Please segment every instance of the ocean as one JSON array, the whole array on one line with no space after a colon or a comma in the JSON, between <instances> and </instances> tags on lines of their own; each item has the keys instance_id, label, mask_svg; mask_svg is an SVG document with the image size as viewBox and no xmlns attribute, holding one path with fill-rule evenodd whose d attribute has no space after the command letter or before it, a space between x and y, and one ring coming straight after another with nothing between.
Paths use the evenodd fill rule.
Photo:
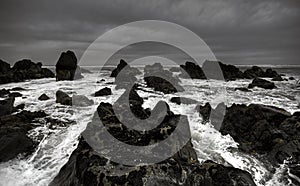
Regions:
<instances>
[{"instance_id":1,"label":"ocean","mask_svg":"<svg viewBox=\"0 0 300 186\"><path fill-rule=\"evenodd\" d=\"M11 161L0 164L0 185L29 186L33 185L42 186L47 186L58 173L61 167L65 164L78 143L78 138L92 117L98 105L102 102L114 103L125 90L115 90L115 86L109 82L114 82L114 78L109 77L111 70L102 70L98 67L83 67L93 72L84 74L85 78L74 81L62 81L56 82L55 78L51 78L32 80L24 82L1 85L0 89L7 88L21 87L27 90L21 92L24 96L16 98L15 106L24 103L26 110L35 111L43 110L53 118L64 121L76 121L68 126L53 128L46 124L40 126L37 122L38 127L30 131L30 136L40 142L35 152L27 158L20 157ZM181 79L181 84L185 91L173 94L163 94L152 90L146 87L138 91L139 95L144 98L144 107L153 109L158 101L163 100L169 104L172 111L177 114L183 114L188 116L192 137L192 142L197 153L200 162L210 159L218 163L229 165L248 171L252 174L257 185L281 185L282 176L288 171L284 164L277 168L274 174L259 158L241 152L237 150L237 143L228 135L224 136L209 123L205 124L201 124L202 120L201 116L195 110L196 105L180 105L170 102L170 99L175 96L191 98L198 101L202 105L209 101L214 106L223 101L228 107L234 103L239 104L247 104L256 103L275 106L286 110L292 113L300 110L299 104L300 87L299 83L300 75L300 66L273 66L271 67L281 74L285 74L284 78L294 77L295 80L276 82L277 89L269 90L258 88L254 88L252 92L247 92L235 91L234 89L238 87L247 87L251 80L245 79L227 82L212 80L201 80ZM77 94L86 96L90 99L94 100L95 104L88 107L76 107L60 105L55 102L55 92L60 89L71 95ZM112 95L104 97L95 97L91 95L98 90L107 87L112 89ZM38 97L45 92L51 99L43 102L39 101ZM143 75L139 75L137 80L143 85ZM243 70L250 66L238 66ZM270 66L264 66L265 69ZM98 81L102 79L106 81Z\"/></svg>"}]
</instances>

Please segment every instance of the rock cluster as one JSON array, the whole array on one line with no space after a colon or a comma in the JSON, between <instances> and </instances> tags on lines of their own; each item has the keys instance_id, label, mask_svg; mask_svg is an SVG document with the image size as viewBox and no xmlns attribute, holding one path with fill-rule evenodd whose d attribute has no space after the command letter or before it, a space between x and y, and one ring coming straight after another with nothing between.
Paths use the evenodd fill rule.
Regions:
<instances>
[{"instance_id":1,"label":"rock cluster","mask_svg":"<svg viewBox=\"0 0 300 186\"><path fill-rule=\"evenodd\" d=\"M168 71L163 69L162 65L160 63L156 63L152 65L147 65L144 69L144 79L148 87L154 88L155 91L159 91L164 93L167 94L172 93L179 92L183 91L183 87L180 85L179 84L180 80L177 78L172 76L172 72Z\"/></svg>"},{"instance_id":2,"label":"rock cluster","mask_svg":"<svg viewBox=\"0 0 300 186\"><path fill-rule=\"evenodd\" d=\"M42 68L42 63L35 63L30 60L26 59L25 59L15 63L13 67L11 68L9 64L1 60L0 61L0 84L2 84L14 82L20 82L31 79L50 78L51 78L55 77L54 73L50 70L46 68Z\"/></svg>"},{"instance_id":3,"label":"rock cluster","mask_svg":"<svg viewBox=\"0 0 300 186\"><path fill-rule=\"evenodd\" d=\"M300 151L300 145L299 140L300 134L299 130L300 116L296 113L293 115L282 109L271 106L268 106L256 104L252 104L248 106L244 105L237 105L235 104L227 108L226 112L220 131L224 135L230 134L235 141L239 143L239 148L243 151L255 155L259 154L264 156L270 163L276 166L283 163L285 159L288 160L291 173L299 177ZM207 120L209 120L209 115L211 111L211 105L207 104L199 108L201 115ZM291 179L297 183L297 181L292 178Z\"/></svg>"}]
</instances>

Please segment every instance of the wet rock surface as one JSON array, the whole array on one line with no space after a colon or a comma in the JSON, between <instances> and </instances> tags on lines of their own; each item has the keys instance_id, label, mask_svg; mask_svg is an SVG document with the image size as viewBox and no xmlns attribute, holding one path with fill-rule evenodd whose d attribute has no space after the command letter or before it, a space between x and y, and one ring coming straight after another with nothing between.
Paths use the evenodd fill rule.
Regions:
<instances>
[{"instance_id":1,"label":"wet rock surface","mask_svg":"<svg viewBox=\"0 0 300 186\"><path fill-rule=\"evenodd\" d=\"M83 78L82 77L80 68L77 64L77 58L74 52L70 51L66 51L68 52L63 52L59 58L59 59L56 65L56 80L58 81L67 80L71 80Z\"/></svg>"},{"instance_id":2,"label":"wet rock surface","mask_svg":"<svg viewBox=\"0 0 300 186\"><path fill-rule=\"evenodd\" d=\"M255 155L259 154L264 156L266 160L276 167L280 164L284 163L284 161L289 161L288 165L291 170L295 171L295 175L299 177L299 169L300 157L299 159L300 151L300 145L299 141L300 137L300 118L297 114L292 115L288 112L282 109L276 107L256 104L252 104L248 106L244 105L238 105L234 104L230 107L227 107L226 113L224 117L220 131L224 135L229 134L235 141L239 143L239 149L250 154ZM208 103L204 106L200 106L200 113L206 121L209 120L209 116L211 111L211 107ZM294 184L299 184L296 180Z\"/></svg>"},{"instance_id":3,"label":"wet rock surface","mask_svg":"<svg viewBox=\"0 0 300 186\"><path fill-rule=\"evenodd\" d=\"M50 185L52 186L61 185L138 185L197 185L201 186L226 185L246 185L250 186L255 185L249 173L232 167L228 167L209 161L202 163L198 162L196 153L190 140L175 154L171 157L159 163L147 165L131 166L124 165L111 161L91 148L91 147L86 141L87 134L79 139L80 141L78 146L72 154L69 160L62 168ZM141 132L130 129L120 122L110 103L101 103L98 108L95 114L97 119L88 124L87 131L90 125L104 125L106 129L109 133L122 142L133 145L143 146L156 143L168 137L176 127L180 115L175 115L168 109L167 114L161 124L149 132ZM143 99L133 90L129 91L129 100L132 111L137 117L144 118L149 116L150 110L142 108ZM101 130L97 130L96 134L93 126L92 129L93 133L87 133L90 138L101 138ZM122 100L117 103L123 105ZM126 117L126 112L121 114Z\"/></svg>"},{"instance_id":4,"label":"wet rock surface","mask_svg":"<svg viewBox=\"0 0 300 186\"><path fill-rule=\"evenodd\" d=\"M21 82L27 80L33 79L48 78L52 78L56 75L50 70L46 68L42 68L42 63L35 63L30 60L26 59L25 59L15 63L13 67L11 68L9 64L1 60L0 61L0 84L2 84L14 82Z\"/></svg>"},{"instance_id":5,"label":"wet rock surface","mask_svg":"<svg viewBox=\"0 0 300 186\"><path fill-rule=\"evenodd\" d=\"M274 83L267 80L265 80L260 78L256 78L252 81L253 82L249 84L248 88L260 87L261 88L268 89L272 89L276 88L275 84Z\"/></svg>"},{"instance_id":6,"label":"wet rock surface","mask_svg":"<svg viewBox=\"0 0 300 186\"><path fill-rule=\"evenodd\" d=\"M112 94L112 92L110 88L105 87L105 88L102 89L96 92L95 92L94 96L96 97L103 96L107 96Z\"/></svg>"},{"instance_id":7,"label":"wet rock surface","mask_svg":"<svg viewBox=\"0 0 300 186\"><path fill-rule=\"evenodd\" d=\"M162 65L160 63L156 63L152 65L146 65L144 72L145 72L144 79L148 87L154 88L155 91L159 91L164 93L167 94L172 93L179 92L183 91L183 87L179 84L180 80L178 78L174 77L173 77L171 72L163 69Z\"/></svg>"}]
</instances>

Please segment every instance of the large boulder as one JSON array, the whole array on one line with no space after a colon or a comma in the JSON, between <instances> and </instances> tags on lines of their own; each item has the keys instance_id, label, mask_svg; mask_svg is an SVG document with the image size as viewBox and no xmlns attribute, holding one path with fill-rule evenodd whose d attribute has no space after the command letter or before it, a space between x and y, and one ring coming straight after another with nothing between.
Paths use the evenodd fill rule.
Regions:
<instances>
[{"instance_id":1,"label":"large boulder","mask_svg":"<svg viewBox=\"0 0 300 186\"><path fill-rule=\"evenodd\" d=\"M41 94L43 95L39 96L38 100L43 101L49 100L50 98L45 94Z\"/></svg>"},{"instance_id":2,"label":"large boulder","mask_svg":"<svg viewBox=\"0 0 300 186\"><path fill-rule=\"evenodd\" d=\"M244 74L245 78L250 79L258 77L263 77L265 73L263 69L262 68L257 66L253 66L253 67L244 71Z\"/></svg>"},{"instance_id":3,"label":"large boulder","mask_svg":"<svg viewBox=\"0 0 300 186\"><path fill-rule=\"evenodd\" d=\"M194 63L190 62L186 62L185 65L180 65L180 67L187 73L183 73L179 76L183 78L202 79L206 79L206 77L202 69L199 65L197 65Z\"/></svg>"},{"instance_id":4,"label":"large boulder","mask_svg":"<svg viewBox=\"0 0 300 186\"><path fill-rule=\"evenodd\" d=\"M243 79L244 77L244 75L242 71L240 71L240 69L233 65L223 64L225 63L219 62L220 67L223 73L224 79L226 80L230 80Z\"/></svg>"},{"instance_id":5,"label":"large boulder","mask_svg":"<svg viewBox=\"0 0 300 186\"><path fill-rule=\"evenodd\" d=\"M248 88L260 87L261 88L268 89L272 89L276 88L275 84L274 83L267 80L265 80L260 78L256 78L252 81L253 82L249 84Z\"/></svg>"},{"instance_id":6,"label":"large boulder","mask_svg":"<svg viewBox=\"0 0 300 186\"><path fill-rule=\"evenodd\" d=\"M159 91L164 93L167 94L172 93L179 92L183 91L183 87L180 85L179 84L180 80L177 78L172 76L172 72L168 71L163 69L162 65L160 63L156 63L152 65L147 65L144 70L144 79L148 87L154 88L155 91Z\"/></svg>"},{"instance_id":7,"label":"large boulder","mask_svg":"<svg viewBox=\"0 0 300 186\"><path fill-rule=\"evenodd\" d=\"M67 94L64 92L60 90L59 89L56 93L56 103L59 103L63 105L67 105L71 106L72 104L72 97L71 97Z\"/></svg>"},{"instance_id":8,"label":"large boulder","mask_svg":"<svg viewBox=\"0 0 300 186\"><path fill-rule=\"evenodd\" d=\"M83 77L84 76L82 76L77 64L77 58L74 52L70 51L66 51L68 52L63 52L59 58L59 59L56 65L56 79L57 81L66 80L70 80L79 79Z\"/></svg>"}]
</instances>

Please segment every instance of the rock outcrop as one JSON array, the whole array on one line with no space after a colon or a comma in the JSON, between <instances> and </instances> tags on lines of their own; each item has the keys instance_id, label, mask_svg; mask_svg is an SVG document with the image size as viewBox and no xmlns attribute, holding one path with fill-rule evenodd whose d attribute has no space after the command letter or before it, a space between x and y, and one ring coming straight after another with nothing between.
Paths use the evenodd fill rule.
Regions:
<instances>
[{"instance_id":1,"label":"rock outcrop","mask_svg":"<svg viewBox=\"0 0 300 186\"><path fill-rule=\"evenodd\" d=\"M206 77L202 69L199 65L197 65L194 63L190 62L186 62L185 65L180 65L180 67L187 73L183 73L179 76L183 78L202 79L206 79Z\"/></svg>"},{"instance_id":2,"label":"rock outcrop","mask_svg":"<svg viewBox=\"0 0 300 186\"><path fill-rule=\"evenodd\" d=\"M299 156L300 152L300 145L299 141L300 133L300 116L296 114L292 115L288 112L282 109L271 106L252 104L248 106L244 105L238 105L234 104L230 107L227 107L226 113L220 129L220 132L224 135L230 134L235 141L239 143L239 149L247 153L254 155L260 155L260 159L265 159L275 167L287 160L289 161L288 165L293 174L299 177L299 168L300 160ZM199 111L203 117L209 120L208 116L210 115L211 109L210 105L206 104L205 106L200 107ZM296 184L300 183L291 178Z\"/></svg>"},{"instance_id":3,"label":"rock outcrop","mask_svg":"<svg viewBox=\"0 0 300 186\"><path fill-rule=\"evenodd\" d=\"M272 89L276 88L275 84L272 82L259 78L255 78L252 82L252 83L249 84L248 88L251 88L258 87L266 89Z\"/></svg>"},{"instance_id":4,"label":"rock outcrop","mask_svg":"<svg viewBox=\"0 0 300 186\"><path fill-rule=\"evenodd\" d=\"M147 65L144 70L145 76L144 74L144 79L148 87L154 88L155 91L159 91L164 93L167 94L172 93L179 92L183 91L183 87L180 85L179 84L180 80L177 78L172 76L172 72L168 71L163 69L162 65L160 63L156 63L152 65Z\"/></svg>"},{"instance_id":5,"label":"rock outcrop","mask_svg":"<svg viewBox=\"0 0 300 186\"><path fill-rule=\"evenodd\" d=\"M56 93L56 103L59 103L63 105L67 105L72 106L72 97L71 97L67 94L64 92L60 90L59 89Z\"/></svg>"},{"instance_id":6,"label":"rock outcrop","mask_svg":"<svg viewBox=\"0 0 300 186\"><path fill-rule=\"evenodd\" d=\"M35 63L30 60L26 59L25 59L15 63L13 67L11 68L9 64L1 60L0 61L0 68L1 66L0 75L0 84L10 83L13 82L21 82L27 80L33 79L48 78L52 78L56 75L50 70L46 68L42 68L42 63Z\"/></svg>"},{"instance_id":7,"label":"rock outcrop","mask_svg":"<svg viewBox=\"0 0 300 186\"><path fill-rule=\"evenodd\" d=\"M165 139L173 132L181 116L173 114L168 108L167 114L161 123L156 128L146 132L137 131L129 128L122 124L116 116L111 104L107 103L101 103L98 108L93 121L89 123L85 132L88 134L81 138L78 146L71 156L68 162L62 168L50 185L52 186L63 185L67 186L92 185L177 185L197 185L201 186L228 185L254 186L255 185L249 173L232 167L227 167L215 163L211 161L207 161L203 163L198 162L196 153L190 140L176 153L171 157L159 163L147 165L127 166L114 162L94 151L86 141L85 137L101 140L102 134L102 130L95 130L101 119L101 125L104 125L107 131L117 139L127 144L138 146L146 146L156 143ZM149 110L142 108L143 100L134 89L129 92L129 99L131 110L137 117L142 118L148 117ZM122 97L121 101L117 101L118 107L123 107ZM122 118L126 116L126 112L122 113ZM106 144L110 146L113 144Z\"/></svg>"},{"instance_id":8,"label":"rock outcrop","mask_svg":"<svg viewBox=\"0 0 300 186\"><path fill-rule=\"evenodd\" d=\"M50 99L46 94L42 94L38 99L38 100L43 101L45 101Z\"/></svg>"},{"instance_id":9,"label":"rock outcrop","mask_svg":"<svg viewBox=\"0 0 300 186\"><path fill-rule=\"evenodd\" d=\"M77 64L77 58L74 52L70 51L66 51L68 52L63 52L59 58L59 59L56 65L56 79L57 81L68 80L73 80L82 78L81 72L80 69Z\"/></svg>"}]
</instances>

